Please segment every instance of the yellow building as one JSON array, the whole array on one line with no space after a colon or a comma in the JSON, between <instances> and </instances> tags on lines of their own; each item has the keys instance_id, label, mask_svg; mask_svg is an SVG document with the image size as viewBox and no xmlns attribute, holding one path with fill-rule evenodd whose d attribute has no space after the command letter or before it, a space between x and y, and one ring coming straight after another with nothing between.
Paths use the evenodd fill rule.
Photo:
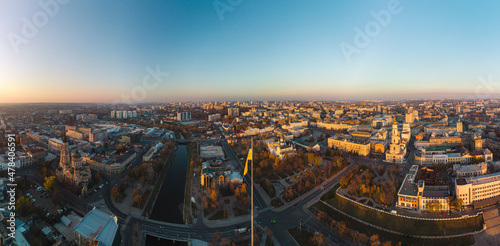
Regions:
<instances>
[{"instance_id":1,"label":"yellow building","mask_svg":"<svg viewBox=\"0 0 500 246\"><path fill-rule=\"evenodd\" d=\"M370 153L371 148L371 144L368 142L369 143L359 142L355 142L350 140L344 139L337 139L334 137L332 137L328 139L328 146L329 148L333 148L333 147L343 151L356 153L362 156L368 156Z\"/></svg>"},{"instance_id":2,"label":"yellow building","mask_svg":"<svg viewBox=\"0 0 500 246\"><path fill-rule=\"evenodd\" d=\"M122 142L125 143L131 143L131 137L129 136L122 136Z\"/></svg>"}]
</instances>

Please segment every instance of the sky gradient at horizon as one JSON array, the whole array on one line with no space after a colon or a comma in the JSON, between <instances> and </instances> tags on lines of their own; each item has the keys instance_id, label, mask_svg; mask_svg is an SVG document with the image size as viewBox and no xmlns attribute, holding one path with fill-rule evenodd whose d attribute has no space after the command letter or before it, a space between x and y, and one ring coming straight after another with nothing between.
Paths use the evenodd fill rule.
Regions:
<instances>
[{"instance_id":1,"label":"sky gradient at horizon","mask_svg":"<svg viewBox=\"0 0 500 246\"><path fill-rule=\"evenodd\" d=\"M161 71L170 73L154 90L146 90L146 96L138 102L233 100L285 100L289 99L336 100L455 97L462 98L477 95L500 98L500 28L500 2L488 1L478 4L472 1L398 1L402 12L391 15L391 20L359 53L351 56L352 61L348 63L340 47L342 42L354 45L355 27L362 29L375 18L370 13L388 10L389 1L368 2L360 0L354 1L244 0L232 10L224 13L224 20L220 19L211 1L138 1L104 2L95 0L83 1L70 1L59 8L27 43L19 44L17 53L10 40L12 33L22 36L23 18L31 19L45 9L36 1L19 1L8 0L0 2L0 77L0 103L35 102L112 102L132 93L148 74L146 67L160 67ZM478 77L488 78L492 74L492 84L481 82ZM50 3L56 0L41 0Z\"/></svg>"}]
</instances>

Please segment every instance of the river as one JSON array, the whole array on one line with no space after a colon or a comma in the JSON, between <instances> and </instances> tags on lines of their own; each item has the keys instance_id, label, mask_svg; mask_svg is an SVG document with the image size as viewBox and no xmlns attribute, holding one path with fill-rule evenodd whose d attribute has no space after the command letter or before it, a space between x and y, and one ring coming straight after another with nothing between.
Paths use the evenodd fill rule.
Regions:
<instances>
[{"instance_id":1,"label":"river","mask_svg":"<svg viewBox=\"0 0 500 246\"><path fill-rule=\"evenodd\" d=\"M179 144L177 150L176 150L171 164L167 172L151 214L150 219L167 222L181 224L183 223L183 216L184 200L186 176L188 161L188 145Z\"/></svg>"}]
</instances>

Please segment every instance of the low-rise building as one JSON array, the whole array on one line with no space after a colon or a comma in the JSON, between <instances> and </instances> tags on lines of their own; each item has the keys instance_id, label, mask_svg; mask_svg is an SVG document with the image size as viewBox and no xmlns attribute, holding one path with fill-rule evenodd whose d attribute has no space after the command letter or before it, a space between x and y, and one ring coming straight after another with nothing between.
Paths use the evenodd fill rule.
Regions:
<instances>
[{"instance_id":1,"label":"low-rise building","mask_svg":"<svg viewBox=\"0 0 500 246\"><path fill-rule=\"evenodd\" d=\"M278 158L278 159L282 160L286 158L287 157L291 157L295 155L295 148L291 145L282 140L277 141L273 139L268 139L263 141L266 145L267 148L270 153Z\"/></svg>"},{"instance_id":2,"label":"low-rise building","mask_svg":"<svg viewBox=\"0 0 500 246\"><path fill-rule=\"evenodd\" d=\"M405 209L427 211L425 210L444 211L450 209L450 192L448 186L426 186L424 180L417 180L418 169L418 165L413 165L404 180L397 194L398 196L398 200L396 204L397 207Z\"/></svg>"},{"instance_id":3,"label":"low-rise building","mask_svg":"<svg viewBox=\"0 0 500 246\"><path fill-rule=\"evenodd\" d=\"M221 146L215 146L209 145L211 146L201 146L200 149L200 157L203 158L224 158L225 155L223 150Z\"/></svg>"},{"instance_id":4,"label":"low-rise building","mask_svg":"<svg viewBox=\"0 0 500 246\"><path fill-rule=\"evenodd\" d=\"M457 164L453 165L453 169L456 173L458 177L463 177L474 176L483 175L487 173L487 164L488 163L484 162L479 164L463 165Z\"/></svg>"}]
</instances>

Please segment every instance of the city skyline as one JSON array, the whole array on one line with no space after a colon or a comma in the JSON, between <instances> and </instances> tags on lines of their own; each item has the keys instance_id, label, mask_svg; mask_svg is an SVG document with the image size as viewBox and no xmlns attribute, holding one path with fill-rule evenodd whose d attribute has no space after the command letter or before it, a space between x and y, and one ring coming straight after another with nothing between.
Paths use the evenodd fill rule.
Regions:
<instances>
[{"instance_id":1,"label":"city skyline","mask_svg":"<svg viewBox=\"0 0 500 246\"><path fill-rule=\"evenodd\" d=\"M500 75L496 73L500 64L498 56L500 35L494 24L499 22L498 12L500 4L495 2L480 5L469 3L454 4L450 11L450 2L385 1L375 3L318 1L313 3L297 1L283 1L263 2L241 1L235 7L224 1L209 1L198 3L182 3L171 1L120 4L70 1L64 4L54 1L47 1L47 6L36 2L14 4L12 1L0 3L1 15L0 32L5 36L0 43L0 66L4 72L0 76L0 103L45 102L83 102L112 103L132 93L150 73L147 68L168 73L154 89L145 89L146 95L132 103L185 101L244 100L358 100L464 98L499 98ZM365 46L356 45L357 35L367 35L366 27L373 32ZM24 33L28 22L35 25L36 32L29 38ZM221 12L213 3L222 3L232 11ZM356 53L346 53L347 44L357 49ZM42 20L44 12L48 20L38 26L32 23Z\"/></svg>"}]
</instances>

